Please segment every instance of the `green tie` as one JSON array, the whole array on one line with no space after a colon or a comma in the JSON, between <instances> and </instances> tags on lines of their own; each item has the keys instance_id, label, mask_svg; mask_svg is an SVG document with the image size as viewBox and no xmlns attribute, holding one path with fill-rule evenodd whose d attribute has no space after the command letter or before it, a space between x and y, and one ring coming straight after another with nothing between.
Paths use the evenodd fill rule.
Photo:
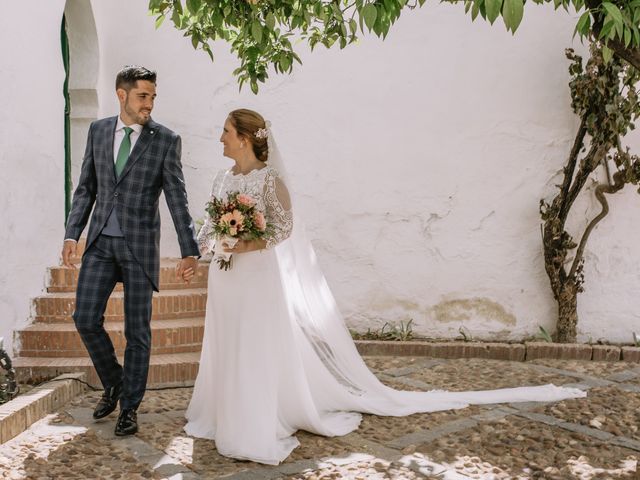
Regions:
<instances>
[{"instance_id":1,"label":"green tie","mask_svg":"<svg viewBox=\"0 0 640 480\"><path fill-rule=\"evenodd\" d=\"M122 172L128 160L131 148L131 144L130 135L133 131L133 129L129 127L124 127L125 135L120 145L117 156L115 166L116 177L118 178Z\"/></svg>"}]
</instances>

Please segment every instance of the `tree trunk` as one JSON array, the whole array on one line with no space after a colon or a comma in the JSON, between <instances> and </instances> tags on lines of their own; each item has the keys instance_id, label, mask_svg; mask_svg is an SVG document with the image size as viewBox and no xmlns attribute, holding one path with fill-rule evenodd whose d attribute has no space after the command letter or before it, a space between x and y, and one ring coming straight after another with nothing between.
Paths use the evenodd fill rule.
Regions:
<instances>
[{"instance_id":1,"label":"tree trunk","mask_svg":"<svg viewBox=\"0 0 640 480\"><path fill-rule=\"evenodd\" d=\"M577 334L576 328L578 320L577 307L577 297L580 287L573 282L566 282L563 286L557 298L558 306L557 341L561 343L566 343L575 342Z\"/></svg>"}]
</instances>

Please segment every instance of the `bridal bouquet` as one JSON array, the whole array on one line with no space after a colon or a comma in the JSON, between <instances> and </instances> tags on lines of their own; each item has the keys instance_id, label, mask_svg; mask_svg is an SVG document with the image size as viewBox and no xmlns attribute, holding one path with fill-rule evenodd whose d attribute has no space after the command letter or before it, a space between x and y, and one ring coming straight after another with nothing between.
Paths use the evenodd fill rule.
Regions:
<instances>
[{"instance_id":1,"label":"bridal bouquet","mask_svg":"<svg viewBox=\"0 0 640 480\"><path fill-rule=\"evenodd\" d=\"M241 239L250 240L268 237L270 230L263 213L256 208L256 200L248 194L237 192L230 192L225 201L214 197L206 206L206 211L210 215L213 226L212 233L216 239L216 244L222 246L223 248L217 249L214 258L220 269L228 270L232 265L232 254L223 250L225 246L231 248Z\"/></svg>"}]
</instances>

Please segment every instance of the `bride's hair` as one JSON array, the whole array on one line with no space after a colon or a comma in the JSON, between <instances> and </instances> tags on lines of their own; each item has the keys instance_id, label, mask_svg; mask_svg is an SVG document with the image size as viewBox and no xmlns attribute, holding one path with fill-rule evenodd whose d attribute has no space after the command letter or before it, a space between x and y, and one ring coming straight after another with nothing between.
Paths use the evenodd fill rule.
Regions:
<instances>
[{"instance_id":1,"label":"bride's hair","mask_svg":"<svg viewBox=\"0 0 640 480\"><path fill-rule=\"evenodd\" d=\"M248 140L251 144L255 155L261 162L266 162L268 158L268 146L267 137L262 135L255 136L258 131L266 128L266 123L263 117L257 112L247 109L237 109L229 113L229 119L239 135Z\"/></svg>"}]
</instances>

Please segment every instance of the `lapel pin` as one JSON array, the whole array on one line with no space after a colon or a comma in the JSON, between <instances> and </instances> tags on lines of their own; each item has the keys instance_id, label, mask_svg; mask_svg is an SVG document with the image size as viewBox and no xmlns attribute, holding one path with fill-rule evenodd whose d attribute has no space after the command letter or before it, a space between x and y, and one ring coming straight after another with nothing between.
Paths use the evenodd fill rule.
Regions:
<instances>
[{"instance_id":1,"label":"lapel pin","mask_svg":"<svg viewBox=\"0 0 640 480\"><path fill-rule=\"evenodd\" d=\"M153 135L154 134L154 130L150 130L150 134Z\"/></svg>"}]
</instances>

